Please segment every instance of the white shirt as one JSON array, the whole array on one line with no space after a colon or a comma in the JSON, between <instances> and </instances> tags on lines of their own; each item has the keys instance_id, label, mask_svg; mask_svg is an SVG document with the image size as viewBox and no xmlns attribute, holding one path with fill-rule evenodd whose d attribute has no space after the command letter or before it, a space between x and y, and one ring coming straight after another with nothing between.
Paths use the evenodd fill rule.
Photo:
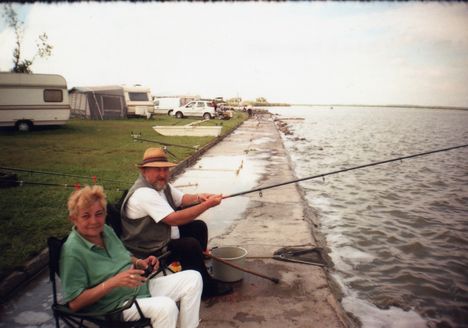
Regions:
<instances>
[{"instance_id":1,"label":"white shirt","mask_svg":"<svg viewBox=\"0 0 468 328\"><path fill-rule=\"evenodd\" d=\"M154 189L146 187L143 187L136 190L130 198L128 199L125 211L126 211L126 216L130 219L137 219L149 215L155 222L159 222L174 211L169 204L163 191L158 191ZM171 192L175 204L178 208L182 204L183 192L171 186ZM177 226L171 226L171 239L176 239L180 238L179 230Z\"/></svg>"}]
</instances>

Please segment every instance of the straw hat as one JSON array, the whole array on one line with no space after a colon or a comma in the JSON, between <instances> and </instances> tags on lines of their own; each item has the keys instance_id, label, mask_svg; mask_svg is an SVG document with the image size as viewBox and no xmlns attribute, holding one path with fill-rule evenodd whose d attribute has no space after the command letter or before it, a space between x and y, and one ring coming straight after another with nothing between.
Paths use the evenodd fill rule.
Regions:
<instances>
[{"instance_id":1,"label":"straw hat","mask_svg":"<svg viewBox=\"0 0 468 328\"><path fill-rule=\"evenodd\" d=\"M145 152L143 156L143 161L136 165L140 168L147 167L173 167L177 165L174 163L169 162L167 156L165 152L162 148L148 148Z\"/></svg>"}]
</instances>

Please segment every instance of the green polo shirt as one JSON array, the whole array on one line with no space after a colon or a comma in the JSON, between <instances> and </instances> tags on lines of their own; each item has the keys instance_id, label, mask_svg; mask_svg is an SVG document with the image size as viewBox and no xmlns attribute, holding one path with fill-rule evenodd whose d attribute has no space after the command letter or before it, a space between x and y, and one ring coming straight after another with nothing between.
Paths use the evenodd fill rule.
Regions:
<instances>
[{"instance_id":1,"label":"green polo shirt","mask_svg":"<svg viewBox=\"0 0 468 328\"><path fill-rule=\"evenodd\" d=\"M60 260L60 271L63 299L65 304L79 296L82 292L99 284L122 271L129 269L132 265L131 260L131 255L120 240L109 226L105 225L103 232L103 237L106 248L103 248L92 243L83 238L74 227L62 248ZM97 302L83 309L84 312L110 311L120 306L134 295L138 297L150 297L147 283L142 286L136 288L120 287L115 288L103 297Z\"/></svg>"}]
</instances>

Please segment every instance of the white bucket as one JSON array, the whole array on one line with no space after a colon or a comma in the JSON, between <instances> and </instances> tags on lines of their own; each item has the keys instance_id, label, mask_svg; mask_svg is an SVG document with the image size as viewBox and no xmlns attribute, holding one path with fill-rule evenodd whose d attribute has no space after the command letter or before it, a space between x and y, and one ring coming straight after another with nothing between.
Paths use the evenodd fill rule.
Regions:
<instances>
[{"instance_id":1,"label":"white bucket","mask_svg":"<svg viewBox=\"0 0 468 328\"><path fill-rule=\"evenodd\" d=\"M245 258L247 255L247 250L241 247L231 246L226 246L212 249L211 254L216 257L220 258L223 260L243 268ZM218 261L216 259L212 259L213 276L217 279L226 282L233 282L241 280L243 277L243 271L241 271Z\"/></svg>"}]
</instances>

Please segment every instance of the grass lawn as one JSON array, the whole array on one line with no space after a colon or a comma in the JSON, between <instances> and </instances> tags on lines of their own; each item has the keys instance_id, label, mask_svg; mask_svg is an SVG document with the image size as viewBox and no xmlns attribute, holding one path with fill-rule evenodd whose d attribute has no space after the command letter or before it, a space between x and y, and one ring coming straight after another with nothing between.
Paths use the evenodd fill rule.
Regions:
<instances>
[{"instance_id":1,"label":"grass lawn","mask_svg":"<svg viewBox=\"0 0 468 328\"><path fill-rule=\"evenodd\" d=\"M151 127L155 125L182 125L190 123L192 119L177 119L164 115L157 115L152 120L139 119L97 121L73 119L63 126L57 127L38 127L27 133L16 132L12 129L0 129L0 167L4 167L89 177L96 176L98 184L103 185L110 201L115 201L120 195L122 190L130 187L138 174L135 164L141 161L145 149L149 147L159 147L157 143L143 142L135 142L130 133L141 133L141 138L167 143L190 146L202 146L211 141L213 137L165 137L158 134ZM69 232L71 225L67 218L66 202L73 188L62 185L93 184L93 179L33 173L7 171L0 168L4 172L17 173L18 179L26 182L22 187L0 188L0 279L16 268L21 267L25 261L36 255L46 247L46 240L50 235L63 236ZM227 133L247 118L244 113L236 112L234 118L226 121L210 120L207 125L223 125L223 134ZM170 161L179 162L193 154L197 150L170 146L169 151L176 156L170 155ZM49 186L26 184L29 182L59 184L62 186Z\"/></svg>"}]
</instances>

